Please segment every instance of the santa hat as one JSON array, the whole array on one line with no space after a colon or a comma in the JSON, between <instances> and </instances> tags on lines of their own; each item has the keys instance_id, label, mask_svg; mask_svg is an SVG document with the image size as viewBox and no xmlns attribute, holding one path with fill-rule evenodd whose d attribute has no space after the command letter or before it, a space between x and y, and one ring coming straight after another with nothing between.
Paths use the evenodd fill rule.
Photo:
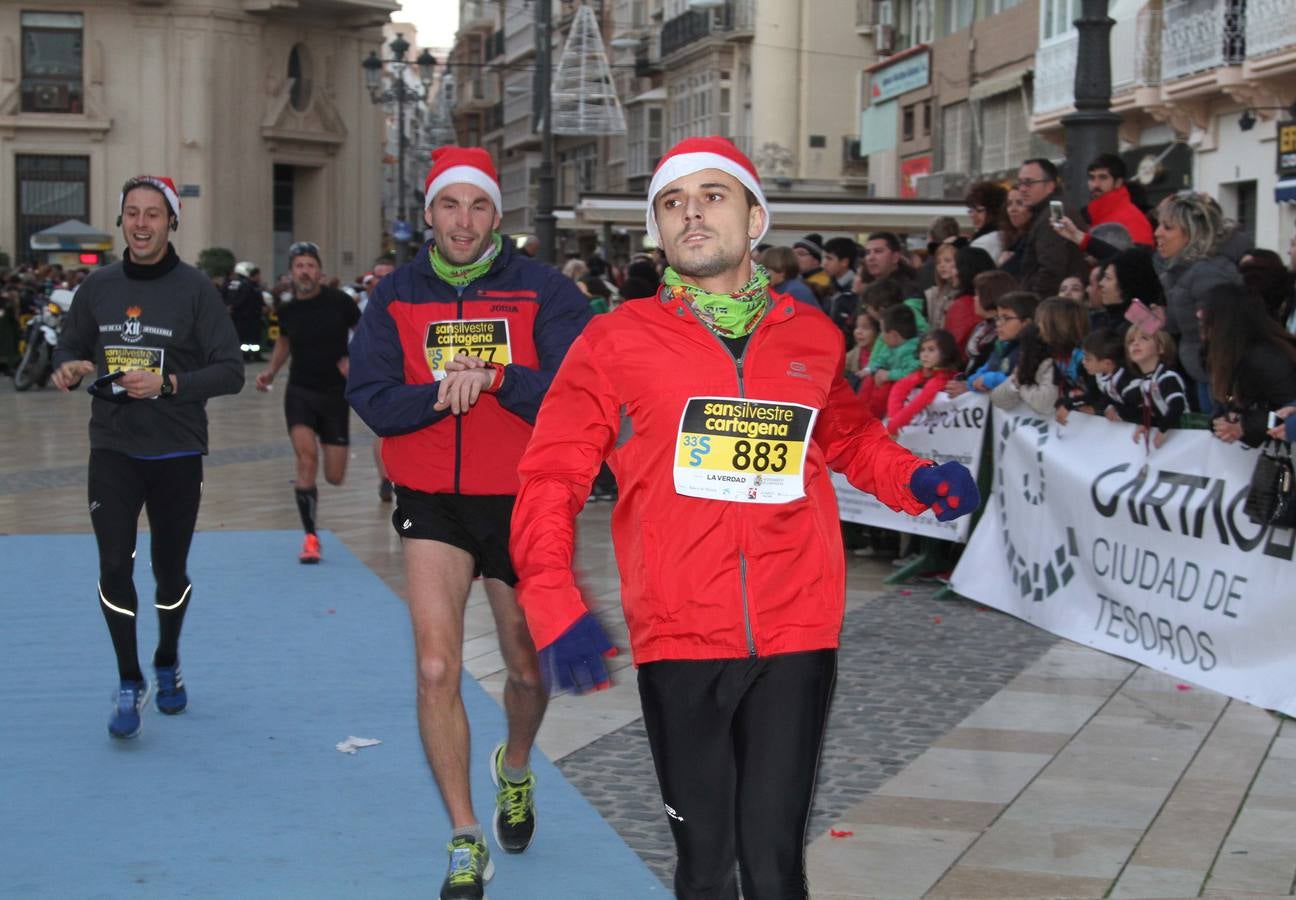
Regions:
<instances>
[{"instance_id":1,"label":"santa hat","mask_svg":"<svg viewBox=\"0 0 1296 900\"><path fill-rule=\"evenodd\" d=\"M178 225L181 204L174 182L169 178L161 176L147 175L137 175L127 180L123 186L119 198L119 217L124 208L125 197L132 190L139 187L146 187L156 190L162 194L168 206L170 213Z\"/></svg>"},{"instance_id":2,"label":"santa hat","mask_svg":"<svg viewBox=\"0 0 1296 900\"><path fill-rule=\"evenodd\" d=\"M718 136L684 138L662 157L654 173L649 187L646 223L648 236L660 247L660 236L655 217L654 201L658 193L676 179L707 169L716 169L732 176L753 194L765 213L765 224L760 234L751 241L753 247L762 240L769 227L769 207L762 190L755 166L729 139Z\"/></svg>"},{"instance_id":3,"label":"santa hat","mask_svg":"<svg viewBox=\"0 0 1296 900\"><path fill-rule=\"evenodd\" d=\"M455 146L442 146L431 153L432 166L425 180L425 208L430 205L439 191L452 184L470 184L483 190L493 201L497 213L502 211L502 198L497 174L489 153L479 148L466 148Z\"/></svg>"}]
</instances>

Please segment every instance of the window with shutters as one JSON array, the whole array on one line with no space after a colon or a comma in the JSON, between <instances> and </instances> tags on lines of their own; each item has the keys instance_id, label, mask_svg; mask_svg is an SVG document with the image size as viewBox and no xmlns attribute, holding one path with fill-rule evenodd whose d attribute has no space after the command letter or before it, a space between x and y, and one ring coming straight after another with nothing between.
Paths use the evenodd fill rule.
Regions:
<instances>
[{"instance_id":1,"label":"window with shutters","mask_svg":"<svg viewBox=\"0 0 1296 900\"><path fill-rule=\"evenodd\" d=\"M980 104L981 159L977 170L983 173L1005 170L1015 170L1023 160L1031 156L1031 135L1026 117L1026 109L1020 91L1015 89L985 99Z\"/></svg>"},{"instance_id":2,"label":"window with shutters","mask_svg":"<svg viewBox=\"0 0 1296 900\"><path fill-rule=\"evenodd\" d=\"M44 12L22 12L20 17L22 47L21 60L21 112L83 114L83 16L78 13Z\"/></svg>"},{"instance_id":3,"label":"window with shutters","mask_svg":"<svg viewBox=\"0 0 1296 900\"><path fill-rule=\"evenodd\" d=\"M968 104L963 102L944 107L941 116L941 129L942 167L944 172L968 172L970 146L970 137Z\"/></svg>"}]
</instances>

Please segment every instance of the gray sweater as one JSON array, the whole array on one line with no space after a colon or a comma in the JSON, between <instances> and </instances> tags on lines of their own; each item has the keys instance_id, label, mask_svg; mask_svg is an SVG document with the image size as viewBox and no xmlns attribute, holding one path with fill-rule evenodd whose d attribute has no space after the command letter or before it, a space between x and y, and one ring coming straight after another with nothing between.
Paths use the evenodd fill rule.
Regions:
<instances>
[{"instance_id":1,"label":"gray sweater","mask_svg":"<svg viewBox=\"0 0 1296 900\"><path fill-rule=\"evenodd\" d=\"M112 450L141 458L208 451L206 399L240 391L245 378L237 334L222 301L210 279L194 268L179 261L171 270L155 278L128 278L121 262L93 272L79 288L64 323L54 358L55 367L72 360L90 360L102 376L112 367L161 368L163 375L176 375L177 389L174 397L116 402L93 398L89 430L91 448Z\"/></svg>"},{"instance_id":2,"label":"gray sweater","mask_svg":"<svg viewBox=\"0 0 1296 900\"><path fill-rule=\"evenodd\" d=\"M1235 265L1222 254L1190 262L1176 261L1159 271L1167 302L1167 331L1177 338L1179 360L1187 374L1199 384L1210 379L1201 358L1202 341L1196 312L1202 305L1209 290L1216 285L1227 283L1241 284L1241 277Z\"/></svg>"}]
</instances>

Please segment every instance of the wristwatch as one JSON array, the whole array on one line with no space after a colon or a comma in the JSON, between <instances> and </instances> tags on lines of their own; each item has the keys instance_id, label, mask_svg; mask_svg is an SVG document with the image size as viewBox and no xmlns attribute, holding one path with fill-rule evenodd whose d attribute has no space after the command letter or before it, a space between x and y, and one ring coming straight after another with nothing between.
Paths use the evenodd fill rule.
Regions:
<instances>
[{"instance_id":1,"label":"wristwatch","mask_svg":"<svg viewBox=\"0 0 1296 900\"><path fill-rule=\"evenodd\" d=\"M162 379L162 383L159 396L164 398L173 396L176 391L169 375L163 375Z\"/></svg>"}]
</instances>

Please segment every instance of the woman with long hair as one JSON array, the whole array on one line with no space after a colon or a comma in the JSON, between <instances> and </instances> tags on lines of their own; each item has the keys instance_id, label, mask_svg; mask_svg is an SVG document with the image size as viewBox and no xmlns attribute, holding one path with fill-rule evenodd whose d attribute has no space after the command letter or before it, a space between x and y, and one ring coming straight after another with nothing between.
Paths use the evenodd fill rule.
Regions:
<instances>
[{"instance_id":1,"label":"woman with long hair","mask_svg":"<svg viewBox=\"0 0 1296 900\"><path fill-rule=\"evenodd\" d=\"M1216 207L1198 194L1188 191L1182 191L1163 202L1159 209L1159 221L1155 231L1156 251L1162 262L1161 279L1167 302L1166 330L1177 339L1181 365L1196 385L1195 393L1190 386L1189 397L1197 401L1197 409L1204 411L1210 408L1210 378L1202 359L1197 313L1211 289L1222 284L1241 285L1241 278L1233 262L1218 252L1218 245L1223 233L1223 221Z\"/></svg>"},{"instance_id":2,"label":"woman with long hair","mask_svg":"<svg viewBox=\"0 0 1296 900\"><path fill-rule=\"evenodd\" d=\"M970 243L974 247L984 250L993 262L1005 248L1004 231L1009 225L1006 214L1008 191L998 182L983 181L971 185L965 197L967 212L974 230Z\"/></svg>"},{"instance_id":3,"label":"woman with long hair","mask_svg":"<svg viewBox=\"0 0 1296 900\"><path fill-rule=\"evenodd\" d=\"M1210 373L1209 390L1213 401L1212 429L1217 437L1226 442L1241 440L1248 446L1256 446L1265 440L1268 413L1282 408L1296 398L1296 339L1269 316L1262 301L1237 284L1226 283L1214 286L1207 293L1200 314L1200 329L1206 341L1205 360Z\"/></svg>"},{"instance_id":4,"label":"woman with long hair","mask_svg":"<svg viewBox=\"0 0 1296 900\"><path fill-rule=\"evenodd\" d=\"M1021 261L1028 241L1029 227L1032 217L1031 209L1018 189L1013 188L1008 191L1005 209L1006 226L1002 230L1002 243L1003 249L996 259L998 267L1020 278Z\"/></svg>"}]
</instances>

